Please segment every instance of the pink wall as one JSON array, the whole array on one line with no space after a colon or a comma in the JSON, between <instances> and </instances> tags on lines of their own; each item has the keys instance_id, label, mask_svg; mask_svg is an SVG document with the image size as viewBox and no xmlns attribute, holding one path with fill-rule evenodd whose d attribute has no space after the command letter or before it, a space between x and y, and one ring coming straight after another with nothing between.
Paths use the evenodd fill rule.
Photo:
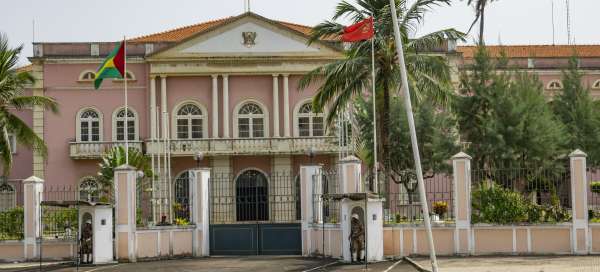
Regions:
<instances>
[{"instance_id":1,"label":"pink wall","mask_svg":"<svg viewBox=\"0 0 600 272\"><path fill-rule=\"evenodd\" d=\"M203 125L208 127L208 131L209 135L205 135L205 137L212 137L212 80L210 76L203 77L167 77L167 100L169 117L172 118L176 106L185 101L193 100L201 104L206 110L207 117ZM161 87L160 78L157 78L156 86L157 84L157 104L160 108L161 103L160 98L160 89ZM171 135L174 135L174 131L171 131Z\"/></svg>"},{"instance_id":2,"label":"pink wall","mask_svg":"<svg viewBox=\"0 0 600 272\"><path fill-rule=\"evenodd\" d=\"M124 105L123 91L120 87L123 83L114 83L109 79L105 80L100 90L93 90L90 83L78 83L77 80L81 71L88 69L94 70L97 66L87 64L75 65L53 64L45 64L44 69L44 78L45 94L56 99L59 104L60 113L56 114L46 112L44 118L44 128L45 140L49 148L48 157L45 173L46 184L76 184L81 177L96 174L98 161L90 160L74 160L69 157L69 142L76 139L76 117L79 110L86 107L95 107L103 114L103 136L102 140L108 142L112 141L112 116L114 111ZM145 65L132 64L127 67L135 74L137 81L132 83L129 87L129 106L138 113L140 141L148 137L146 84Z\"/></svg>"},{"instance_id":3,"label":"pink wall","mask_svg":"<svg viewBox=\"0 0 600 272\"><path fill-rule=\"evenodd\" d=\"M17 143L17 147L16 152L13 156L13 163L12 168L10 174L8 178L12 180L22 180L27 178L33 175L33 168L32 164L33 158L33 151L27 147L21 145ZM31 110L24 110L20 111L13 111L14 114L23 121L31 128L33 123L33 114ZM30 93L26 93L26 95L30 95ZM0 169L2 169L1 164Z\"/></svg>"}]
</instances>

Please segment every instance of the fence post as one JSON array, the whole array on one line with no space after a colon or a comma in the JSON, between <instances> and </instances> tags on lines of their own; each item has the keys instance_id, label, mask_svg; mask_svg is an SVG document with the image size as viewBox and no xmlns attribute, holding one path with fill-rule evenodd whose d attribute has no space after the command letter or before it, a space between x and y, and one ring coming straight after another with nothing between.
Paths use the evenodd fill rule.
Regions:
<instances>
[{"instance_id":1,"label":"fence post","mask_svg":"<svg viewBox=\"0 0 600 272\"><path fill-rule=\"evenodd\" d=\"M137 173L134 167L127 165L123 165L115 168L114 184L115 188L115 208L116 254L118 260L127 260L135 263L137 254L135 246L136 234L136 185Z\"/></svg>"},{"instance_id":2,"label":"fence post","mask_svg":"<svg viewBox=\"0 0 600 272\"><path fill-rule=\"evenodd\" d=\"M192 252L194 257L205 256L209 256L209 213L210 209L209 194L209 184L211 173L211 168L202 168L194 171L193 178L191 181L190 188L192 192L191 218L191 222L195 224L196 228L193 233L193 248Z\"/></svg>"},{"instance_id":3,"label":"fence post","mask_svg":"<svg viewBox=\"0 0 600 272\"><path fill-rule=\"evenodd\" d=\"M570 154L570 166L572 210L572 216L573 220L572 225L572 251L576 254L585 254L589 253L589 244L588 239L589 235L588 222L588 205L587 198L588 194L587 181L587 172L586 159L587 155L581 150L577 149Z\"/></svg>"},{"instance_id":4,"label":"fence post","mask_svg":"<svg viewBox=\"0 0 600 272\"><path fill-rule=\"evenodd\" d=\"M302 248L303 256L309 256L312 252L312 246L311 242L312 234L311 224L315 222L314 213L314 205L313 198L314 194L313 185L313 177L320 179L320 174L322 170L322 165L303 165L300 167L301 203L302 238Z\"/></svg>"},{"instance_id":5,"label":"fence post","mask_svg":"<svg viewBox=\"0 0 600 272\"><path fill-rule=\"evenodd\" d=\"M348 156L340 161L340 178L338 179L340 183L339 185L340 193L362 193L365 191L362 183L361 174L361 160L354 156Z\"/></svg>"},{"instance_id":6,"label":"fence post","mask_svg":"<svg viewBox=\"0 0 600 272\"><path fill-rule=\"evenodd\" d=\"M455 254L467 254L472 253L473 247L472 248L473 241L471 241L471 161L471 157L465 153L461 152L452 157L453 171L453 179L454 201L453 206L455 218L454 247L455 245Z\"/></svg>"},{"instance_id":7,"label":"fence post","mask_svg":"<svg viewBox=\"0 0 600 272\"><path fill-rule=\"evenodd\" d=\"M40 233L41 219L41 205L44 187L43 186L44 180L34 176L32 176L23 181L24 187L24 259L31 259L39 257L39 249L37 243L37 238L41 237L42 233Z\"/></svg>"}]
</instances>

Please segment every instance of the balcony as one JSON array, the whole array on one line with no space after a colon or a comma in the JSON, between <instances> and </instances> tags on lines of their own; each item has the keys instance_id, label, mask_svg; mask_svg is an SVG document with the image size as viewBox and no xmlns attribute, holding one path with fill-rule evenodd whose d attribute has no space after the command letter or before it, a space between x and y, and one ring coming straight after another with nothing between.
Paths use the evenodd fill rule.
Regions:
<instances>
[{"instance_id":1,"label":"balcony","mask_svg":"<svg viewBox=\"0 0 600 272\"><path fill-rule=\"evenodd\" d=\"M114 147L117 146L123 146L126 144L123 142L69 142L70 150L70 157L74 159L98 159L100 158ZM137 149L141 151L142 149L142 142L136 141L138 142L129 142L129 147Z\"/></svg>"},{"instance_id":2,"label":"balcony","mask_svg":"<svg viewBox=\"0 0 600 272\"><path fill-rule=\"evenodd\" d=\"M206 156L227 155L282 155L305 154L312 147L314 151L321 154L326 153L333 154L349 148L337 146L337 137L303 137L299 138L287 138L229 139L210 139L188 140L170 140L171 156L192 156L198 152L203 152ZM147 153L156 155L165 153L164 143L147 141Z\"/></svg>"}]
</instances>

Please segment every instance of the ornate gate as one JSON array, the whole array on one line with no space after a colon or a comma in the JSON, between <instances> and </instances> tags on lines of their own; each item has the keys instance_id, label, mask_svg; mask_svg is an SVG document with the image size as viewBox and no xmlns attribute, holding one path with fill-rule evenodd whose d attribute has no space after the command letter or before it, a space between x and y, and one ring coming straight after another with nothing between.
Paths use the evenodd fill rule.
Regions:
<instances>
[{"instance_id":1,"label":"ornate gate","mask_svg":"<svg viewBox=\"0 0 600 272\"><path fill-rule=\"evenodd\" d=\"M227 174L213 173L210 184L210 223L210 255L301 255L301 227L299 218L300 212L299 200L300 194L298 183L299 179L295 178L289 173L281 173L268 175L257 170L250 170L242 171L237 177Z\"/></svg>"}]
</instances>

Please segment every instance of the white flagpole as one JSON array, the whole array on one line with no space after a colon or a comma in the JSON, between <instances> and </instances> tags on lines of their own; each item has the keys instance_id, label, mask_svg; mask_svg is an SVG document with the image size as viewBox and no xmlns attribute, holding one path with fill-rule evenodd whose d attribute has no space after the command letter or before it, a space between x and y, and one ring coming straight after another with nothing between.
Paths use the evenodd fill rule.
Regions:
<instances>
[{"instance_id":1,"label":"white flagpole","mask_svg":"<svg viewBox=\"0 0 600 272\"><path fill-rule=\"evenodd\" d=\"M129 150L128 129L129 122L128 111L128 99L127 78L127 52L126 37L124 36L123 44L124 48L124 72L123 76L124 80L124 96L125 120L124 129L125 145L126 165L129 165Z\"/></svg>"},{"instance_id":2,"label":"white flagpole","mask_svg":"<svg viewBox=\"0 0 600 272\"><path fill-rule=\"evenodd\" d=\"M374 176L373 191L378 193L378 161L377 138L377 128L376 105L376 82L375 59L375 48L374 44L375 38L375 32L371 40L371 47L372 55L371 53L372 61L372 85L373 117L373 128L374 164L373 170L374 172ZM374 17L373 19L373 29L374 27Z\"/></svg>"},{"instance_id":3,"label":"white flagpole","mask_svg":"<svg viewBox=\"0 0 600 272\"><path fill-rule=\"evenodd\" d=\"M438 268L430 220L428 204L426 196L419 151L416 132L411 100L404 55L402 41L398 23L398 18L394 0L390 0L390 5L393 22L393 26L399 67L401 72L402 86L409 126L413 153L415 164L415 169L417 176L420 196L429 245L430 253L430 259L432 266L432 272L438 272Z\"/></svg>"}]
</instances>

